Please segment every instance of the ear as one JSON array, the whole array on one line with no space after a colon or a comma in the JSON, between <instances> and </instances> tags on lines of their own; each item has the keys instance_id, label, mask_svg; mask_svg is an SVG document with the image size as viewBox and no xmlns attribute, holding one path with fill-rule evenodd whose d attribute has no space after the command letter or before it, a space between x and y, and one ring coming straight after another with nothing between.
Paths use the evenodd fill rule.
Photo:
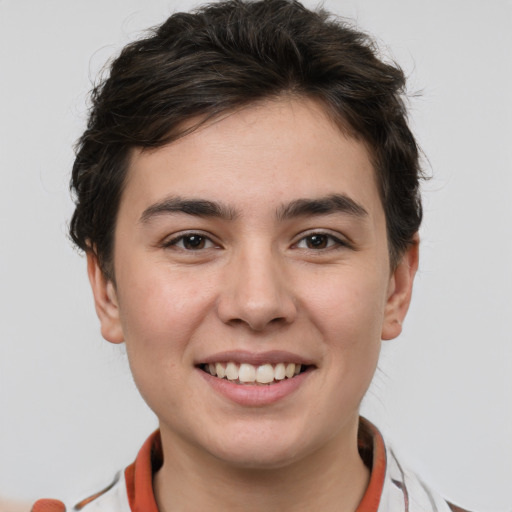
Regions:
<instances>
[{"instance_id":1,"label":"ear","mask_svg":"<svg viewBox=\"0 0 512 512\"><path fill-rule=\"evenodd\" d=\"M102 271L95 253L87 252L87 265L88 275L94 298L96 312L100 321L101 327L101 335L109 342L118 344L124 342L124 337L120 320L116 290L112 280L107 279Z\"/></svg>"},{"instance_id":2,"label":"ear","mask_svg":"<svg viewBox=\"0 0 512 512\"><path fill-rule=\"evenodd\" d=\"M392 274L389 283L388 293L381 336L383 340L390 340L395 338L402 332L402 325L408 310L412 294L413 283L419 262L419 237L417 232L413 239L413 242L404 254Z\"/></svg>"}]
</instances>

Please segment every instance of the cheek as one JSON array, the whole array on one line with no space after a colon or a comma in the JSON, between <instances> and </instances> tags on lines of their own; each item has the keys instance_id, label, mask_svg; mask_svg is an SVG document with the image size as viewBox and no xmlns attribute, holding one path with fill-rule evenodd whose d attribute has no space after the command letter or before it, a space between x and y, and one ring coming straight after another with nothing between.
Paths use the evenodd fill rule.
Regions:
<instances>
[{"instance_id":1,"label":"cheek","mask_svg":"<svg viewBox=\"0 0 512 512\"><path fill-rule=\"evenodd\" d=\"M167 353L167 363L176 366L181 362L187 362L188 353L187 348L196 330L201 323L213 303L212 288L202 286L185 273L139 269L129 274L129 279L126 274L123 281L124 287L119 290L119 302L122 326L129 355L155 360L157 364L162 360L162 356Z\"/></svg>"},{"instance_id":2,"label":"cheek","mask_svg":"<svg viewBox=\"0 0 512 512\"><path fill-rule=\"evenodd\" d=\"M307 308L312 320L321 331L325 338L336 344L340 348L362 348L365 344L380 340L380 336L384 314L386 298L387 282L377 274L361 272L349 272L337 275L327 275L324 279L313 282L307 284Z\"/></svg>"},{"instance_id":3,"label":"cheek","mask_svg":"<svg viewBox=\"0 0 512 512\"><path fill-rule=\"evenodd\" d=\"M336 396L337 409L344 411L357 409L375 373L381 348L381 331L384 314L387 283L380 273L354 272L337 275L325 280L322 286L310 287L309 308L310 319L320 333L323 340L323 359L325 366L325 396Z\"/></svg>"},{"instance_id":4,"label":"cheek","mask_svg":"<svg viewBox=\"0 0 512 512\"><path fill-rule=\"evenodd\" d=\"M122 326L125 337L128 359L134 380L143 398L153 410L162 410L181 407L182 401L192 401L188 380L193 366L192 350L196 333L212 302L208 289L199 290L186 276L170 279L170 273L153 274L140 271L144 279L138 280L136 273L132 273L130 279L122 281L128 293L123 294L123 289L119 290L119 302Z\"/></svg>"}]
</instances>

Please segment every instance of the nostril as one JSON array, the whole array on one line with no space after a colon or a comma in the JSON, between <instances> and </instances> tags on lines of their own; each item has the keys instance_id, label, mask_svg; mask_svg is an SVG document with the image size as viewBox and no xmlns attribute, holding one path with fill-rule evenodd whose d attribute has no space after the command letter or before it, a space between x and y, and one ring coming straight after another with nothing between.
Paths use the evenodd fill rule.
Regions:
<instances>
[{"instance_id":1,"label":"nostril","mask_svg":"<svg viewBox=\"0 0 512 512\"><path fill-rule=\"evenodd\" d=\"M241 326L245 325L250 329L254 331L263 331L269 327L277 327L284 324L288 323L285 317L281 316L268 319L268 317L258 317L255 315L251 316L247 315L246 318L233 318L229 319L226 323L232 326Z\"/></svg>"}]
</instances>

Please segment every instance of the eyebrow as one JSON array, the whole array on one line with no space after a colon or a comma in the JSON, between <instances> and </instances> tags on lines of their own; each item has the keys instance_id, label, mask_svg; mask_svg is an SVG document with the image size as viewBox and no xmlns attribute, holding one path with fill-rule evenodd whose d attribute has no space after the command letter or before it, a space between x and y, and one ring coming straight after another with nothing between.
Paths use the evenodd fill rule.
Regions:
<instances>
[{"instance_id":1,"label":"eyebrow","mask_svg":"<svg viewBox=\"0 0 512 512\"><path fill-rule=\"evenodd\" d=\"M276 218L281 221L304 216L312 216L327 215L337 213L345 213L355 217L366 217L368 213L364 207L346 195L340 194L334 194L327 196L313 199L307 198L296 199L287 204L281 206L276 212ZM202 217L219 218L225 220L234 220L240 216L235 209L221 203L202 199L185 199L178 196L165 198L165 199L152 205L145 209L140 218L140 222L147 223L155 217L171 214L184 214Z\"/></svg>"},{"instance_id":2,"label":"eyebrow","mask_svg":"<svg viewBox=\"0 0 512 512\"><path fill-rule=\"evenodd\" d=\"M181 213L195 216L220 218L226 220L233 220L238 216L237 212L233 209L220 203L201 199L186 199L179 197L169 197L161 201L156 203L145 209L140 218L140 222L147 223L152 219L161 215Z\"/></svg>"},{"instance_id":3,"label":"eyebrow","mask_svg":"<svg viewBox=\"0 0 512 512\"><path fill-rule=\"evenodd\" d=\"M327 215L337 213L345 213L355 217L363 218L369 215L364 207L349 197L343 194L333 194L328 196L312 199L307 198L294 200L288 204L284 205L278 210L276 215L279 220L287 220L298 217L312 215Z\"/></svg>"}]
</instances>

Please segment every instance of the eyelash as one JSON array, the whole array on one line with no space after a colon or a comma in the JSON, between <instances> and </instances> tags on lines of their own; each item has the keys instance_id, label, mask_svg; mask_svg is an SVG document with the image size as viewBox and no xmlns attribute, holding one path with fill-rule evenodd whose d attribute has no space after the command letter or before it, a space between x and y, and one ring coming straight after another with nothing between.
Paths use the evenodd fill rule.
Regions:
<instances>
[{"instance_id":1,"label":"eyelash","mask_svg":"<svg viewBox=\"0 0 512 512\"><path fill-rule=\"evenodd\" d=\"M342 247L350 247L350 245L345 241L329 233L318 231L320 232L311 232L301 238L298 242L293 245L299 249L318 251L331 250ZM307 244L309 238L310 242L314 237L320 237L323 241L327 241L327 246L318 248L307 247L300 247L300 244L304 242Z\"/></svg>"},{"instance_id":2,"label":"eyelash","mask_svg":"<svg viewBox=\"0 0 512 512\"><path fill-rule=\"evenodd\" d=\"M175 237L170 240L164 242L162 245L163 248L178 247L183 250L193 252L218 247L218 245L213 242L211 238L201 233L195 232L191 232L189 233L185 233ZM185 240L194 238L197 237L201 241L212 245L209 247L189 248L185 247Z\"/></svg>"},{"instance_id":3,"label":"eyelash","mask_svg":"<svg viewBox=\"0 0 512 512\"><path fill-rule=\"evenodd\" d=\"M311 232L298 240L293 246L298 249L315 251L332 250L341 247L351 247L348 243L329 233L321 232ZM219 247L211 239L211 238L201 233L195 232L188 233L182 234L162 243L162 247L166 248L173 247L177 247L186 251L194 252ZM327 244L325 247L311 247L305 246L301 248L300 244L313 241L315 238L319 238L321 243L319 245L323 242ZM187 248L185 245L187 238L189 242L197 237L198 241L198 245L203 244L210 245L206 247L203 246L191 248Z\"/></svg>"}]
</instances>

